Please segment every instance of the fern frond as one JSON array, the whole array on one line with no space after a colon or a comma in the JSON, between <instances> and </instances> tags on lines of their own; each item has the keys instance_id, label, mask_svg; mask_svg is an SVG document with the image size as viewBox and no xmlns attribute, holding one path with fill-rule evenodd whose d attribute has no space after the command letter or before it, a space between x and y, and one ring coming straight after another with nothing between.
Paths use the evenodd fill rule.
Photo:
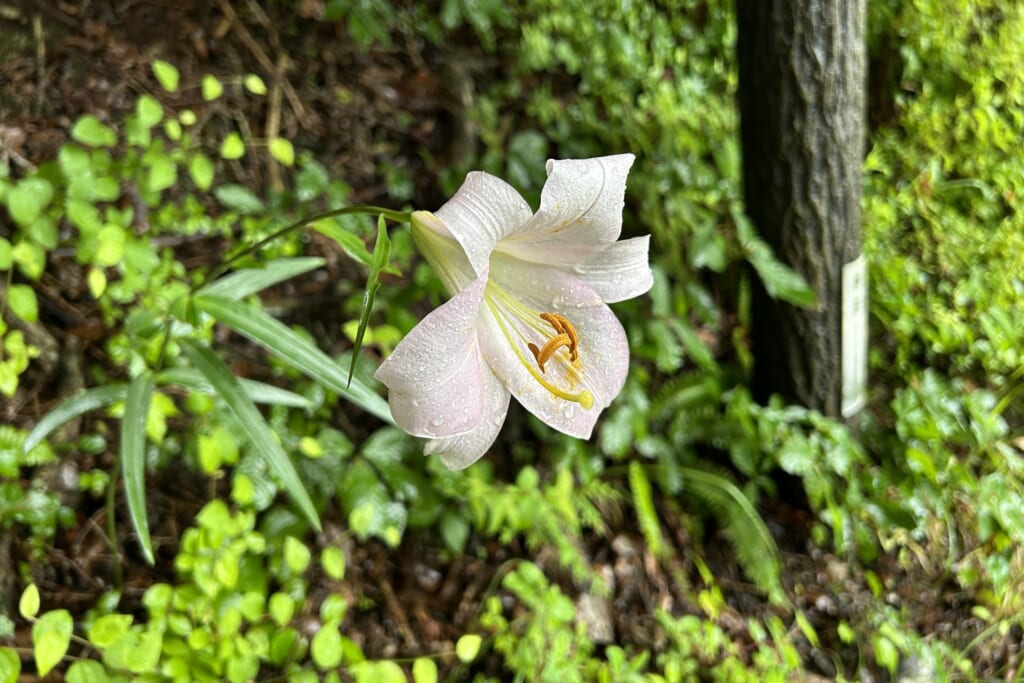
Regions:
<instances>
[{"instance_id":1,"label":"fern frond","mask_svg":"<svg viewBox=\"0 0 1024 683\"><path fill-rule=\"evenodd\" d=\"M719 404L722 391L719 379L701 370L678 375L664 384L650 403L649 414L652 424L663 423L678 413L705 406Z\"/></svg>"},{"instance_id":2,"label":"fern frond","mask_svg":"<svg viewBox=\"0 0 1024 683\"><path fill-rule=\"evenodd\" d=\"M25 453L21 452L27 438L27 433L9 425L0 425L0 463L14 470L19 466L31 467L56 461L56 456L49 444L44 441L37 444ZM9 476L16 476L16 472L12 472Z\"/></svg>"},{"instance_id":3,"label":"fern frond","mask_svg":"<svg viewBox=\"0 0 1024 683\"><path fill-rule=\"evenodd\" d=\"M717 513L743 571L756 585L767 593L770 601L777 604L785 601L781 580L781 555L764 522L746 495L725 475L706 469L684 466L680 471L690 485L687 490L702 499Z\"/></svg>"},{"instance_id":4,"label":"fern frond","mask_svg":"<svg viewBox=\"0 0 1024 683\"><path fill-rule=\"evenodd\" d=\"M645 466L636 461L631 461L629 468L629 477L630 487L633 494L633 502L641 532L649 549L656 558L663 559L668 553L669 546L663 535L657 513L654 504L652 487L645 470Z\"/></svg>"}]
</instances>

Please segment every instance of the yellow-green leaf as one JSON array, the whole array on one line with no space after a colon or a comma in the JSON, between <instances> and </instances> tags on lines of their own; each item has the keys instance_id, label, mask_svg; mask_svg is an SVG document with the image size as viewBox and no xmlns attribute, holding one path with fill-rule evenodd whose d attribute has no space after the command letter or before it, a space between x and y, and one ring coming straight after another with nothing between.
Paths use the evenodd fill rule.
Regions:
<instances>
[{"instance_id":1,"label":"yellow-green leaf","mask_svg":"<svg viewBox=\"0 0 1024 683\"><path fill-rule=\"evenodd\" d=\"M157 80L164 89L170 92L175 92L178 88L180 76L177 68L165 61L161 60L155 60L152 66L152 69Z\"/></svg>"}]
</instances>

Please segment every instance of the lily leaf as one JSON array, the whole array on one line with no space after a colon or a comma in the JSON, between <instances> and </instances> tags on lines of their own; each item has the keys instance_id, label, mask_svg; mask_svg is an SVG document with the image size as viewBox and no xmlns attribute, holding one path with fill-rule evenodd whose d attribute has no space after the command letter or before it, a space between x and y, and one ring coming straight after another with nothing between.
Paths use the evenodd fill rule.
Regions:
<instances>
[{"instance_id":1,"label":"lily leaf","mask_svg":"<svg viewBox=\"0 0 1024 683\"><path fill-rule=\"evenodd\" d=\"M268 263L264 267L242 269L223 277L200 289L198 293L205 295L217 296L230 300L239 300L273 285L324 265L324 259L318 257L279 258Z\"/></svg>"},{"instance_id":2,"label":"lily leaf","mask_svg":"<svg viewBox=\"0 0 1024 683\"><path fill-rule=\"evenodd\" d=\"M338 363L306 339L285 325L259 309L223 298L205 295L194 297L195 306L249 339L273 352L288 364L320 382L340 395L392 425L393 421L387 402L366 382L356 377L349 386L346 373Z\"/></svg>"},{"instance_id":3,"label":"lily leaf","mask_svg":"<svg viewBox=\"0 0 1024 683\"><path fill-rule=\"evenodd\" d=\"M137 534L146 560L150 565L154 564L154 559L145 506L145 426L154 385L153 377L147 373L135 378L129 385L125 399L125 407L121 431L120 456L129 518Z\"/></svg>"},{"instance_id":4,"label":"lily leaf","mask_svg":"<svg viewBox=\"0 0 1024 683\"><path fill-rule=\"evenodd\" d=\"M382 270L386 268L389 262L391 247L390 239L388 235L384 216L380 215L378 219L378 233L373 253L371 268L364 293L360 315L359 324L353 344L352 357L346 386L350 386L355 369L357 359L369 321L376 292L380 287L379 277Z\"/></svg>"},{"instance_id":5,"label":"lily leaf","mask_svg":"<svg viewBox=\"0 0 1024 683\"><path fill-rule=\"evenodd\" d=\"M41 419L26 437L22 450L27 453L63 424L81 415L96 409L104 407L125 399L127 388L126 384L113 384L94 388L66 399Z\"/></svg>"},{"instance_id":6,"label":"lily leaf","mask_svg":"<svg viewBox=\"0 0 1024 683\"><path fill-rule=\"evenodd\" d=\"M291 391L269 384L240 377L240 385L250 399L256 403L308 409L312 404L307 398ZM193 369L181 367L165 370L157 375L156 379L157 385L175 384L192 390L210 394L216 393L212 386L203 376Z\"/></svg>"},{"instance_id":7,"label":"lily leaf","mask_svg":"<svg viewBox=\"0 0 1024 683\"><path fill-rule=\"evenodd\" d=\"M190 339L183 339L179 342L183 351L196 369L208 381L228 407L230 415L236 420L258 454L263 458L300 509L318 531L322 528L318 515L306 489L302 483L293 464L278 442L267 423L242 388L239 381L230 370L209 348Z\"/></svg>"}]
</instances>

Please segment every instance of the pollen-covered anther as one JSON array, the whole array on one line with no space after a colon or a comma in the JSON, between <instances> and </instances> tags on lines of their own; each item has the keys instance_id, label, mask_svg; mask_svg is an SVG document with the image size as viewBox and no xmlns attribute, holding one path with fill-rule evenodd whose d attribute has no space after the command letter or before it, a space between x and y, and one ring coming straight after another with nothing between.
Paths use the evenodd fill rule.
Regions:
<instances>
[{"instance_id":1,"label":"pollen-covered anther","mask_svg":"<svg viewBox=\"0 0 1024 683\"><path fill-rule=\"evenodd\" d=\"M575 362L579 358L578 345L579 337L573 325L562 315L551 313L541 313L540 317L551 325L555 333L541 348L531 342L526 344L536 360L541 371L545 372L545 363L549 361L558 350L564 347L568 350L570 361Z\"/></svg>"}]
</instances>

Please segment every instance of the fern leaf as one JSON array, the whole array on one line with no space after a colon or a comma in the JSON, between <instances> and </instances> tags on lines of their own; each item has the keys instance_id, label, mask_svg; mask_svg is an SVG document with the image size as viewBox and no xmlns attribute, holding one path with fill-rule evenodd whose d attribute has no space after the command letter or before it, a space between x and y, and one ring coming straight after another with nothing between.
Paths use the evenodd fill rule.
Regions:
<instances>
[{"instance_id":1,"label":"fern leaf","mask_svg":"<svg viewBox=\"0 0 1024 683\"><path fill-rule=\"evenodd\" d=\"M640 528L648 547L656 558L662 559L667 555L668 547L661 530L660 523L654 504L652 488L643 464L633 460L629 467L629 481L633 496L633 500Z\"/></svg>"},{"instance_id":2,"label":"fern leaf","mask_svg":"<svg viewBox=\"0 0 1024 683\"><path fill-rule=\"evenodd\" d=\"M767 593L771 602L778 604L786 602L781 581L781 558L780 553L764 522L750 501L737 486L724 475L704 469L685 466L681 471L690 485L688 489L712 507L718 515L743 571L756 585Z\"/></svg>"}]
</instances>

